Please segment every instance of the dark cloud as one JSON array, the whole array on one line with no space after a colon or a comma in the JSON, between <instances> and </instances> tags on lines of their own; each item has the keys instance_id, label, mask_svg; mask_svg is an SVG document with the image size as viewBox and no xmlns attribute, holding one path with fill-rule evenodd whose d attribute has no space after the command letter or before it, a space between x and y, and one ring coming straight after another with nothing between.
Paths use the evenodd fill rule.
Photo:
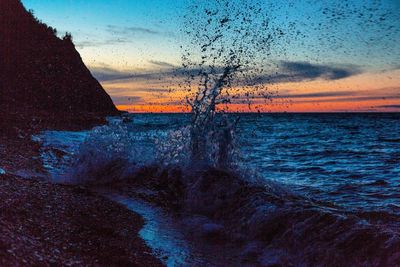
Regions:
<instances>
[{"instance_id":1,"label":"dark cloud","mask_svg":"<svg viewBox=\"0 0 400 267\"><path fill-rule=\"evenodd\" d=\"M172 32L168 31L158 30L151 28L144 27L130 26L107 25L106 30L113 35L117 35L123 37L121 38L125 38L131 36L140 34L143 35L158 35L166 37L172 37L176 35Z\"/></svg>"},{"instance_id":2,"label":"dark cloud","mask_svg":"<svg viewBox=\"0 0 400 267\"><path fill-rule=\"evenodd\" d=\"M128 94L134 92L139 93L137 92L146 93L165 93L169 92L169 89L163 88L151 88L153 87L147 88L137 88L135 87L134 89L127 87L129 88L123 87L107 87L107 92L111 94Z\"/></svg>"},{"instance_id":3,"label":"dark cloud","mask_svg":"<svg viewBox=\"0 0 400 267\"><path fill-rule=\"evenodd\" d=\"M126 27L114 25L107 25L107 31L108 31L114 34L128 35L133 34L144 34L157 35L161 33L161 32L149 28L139 27Z\"/></svg>"},{"instance_id":4,"label":"dark cloud","mask_svg":"<svg viewBox=\"0 0 400 267\"><path fill-rule=\"evenodd\" d=\"M327 92L317 92L313 93L297 94L291 94L279 95L278 98L318 98L331 97L335 97L350 96L355 94L355 92L353 91L340 91L338 92L331 91Z\"/></svg>"},{"instance_id":5,"label":"dark cloud","mask_svg":"<svg viewBox=\"0 0 400 267\"><path fill-rule=\"evenodd\" d=\"M171 69L176 67L176 66L167 62L153 60L149 60L149 64L150 63L157 66L164 68L171 68Z\"/></svg>"},{"instance_id":6,"label":"dark cloud","mask_svg":"<svg viewBox=\"0 0 400 267\"><path fill-rule=\"evenodd\" d=\"M311 98L318 98L318 102L320 102L320 99L327 98L343 97L352 96L356 95L357 93L353 91L337 91L339 92L331 91L328 91L324 92L312 92L314 93L292 94L291 93L281 94L271 95L270 98L273 99L290 99ZM235 100L240 101L247 99L245 96L240 96L235 98ZM304 100L307 102L312 102L315 100ZM257 99L265 99L263 98L258 98L257 96ZM330 101L330 99L327 100Z\"/></svg>"},{"instance_id":7,"label":"dark cloud","mask_svg":"<svg viewBox=\"0 0 400 267\"><path fill-rule=\"evenodd\" d=\"M157 93L166 93L170 91L169 89L163 88L141 88L139 89L135 89L135 92L140 92Z\"/></svg>"},{"instance_id":8,"label":"dark cloud","mask_svg":"<svg viewBox=\"0 0 400 267\"><path fill-rule=\"evenodd\" d=\"M400 70L400 64L391 64L393 65L389 65L388 67L381 70L378 72L382 73L394 71Z\"/></svg>"},{"instance_id":9,"label":"dark cloud","mask_svg":"<svg viewBox=\"0 0 400 267\"><path fill-rule=\"evenodd\" d=\"M351 97L341 98L323 99L309 100L299 101L297 102L302 102L306 103L311 102L353 102L364 101L383 100L390 100L399 99L400 101L400 96L398 95L383 95L381 96L361 96Z\"/></svg>"},{"instance_id":10,"label":"dark cloud","mask_svg":"<svg viewBox=\"0 0 400 267\"><path fill-rule=\"evenodd\" d=\"M129 38L133 35L141 34L150 35L157 35L172 36L173 34L169 32L164 32L148 28L140 27L125 27L113 25L106 25L106 31L112 34L112 36L117 38L108 38L104 40L97 40L95 39L83 41L76 43L76 46L80 48L85 47L95 47L107 45L117 45L131 42Z\"/></svg>"},{"instance_id":11,"label":"dark cloud","mask_svg":"<svg viewBox=\"0 0 400 267\"><path fill-rule=\"evenodd\" d=\"M112 97L114 104L119 105L125 105L138 104L143 103L143 99L141 97L135 96L116 96Z\"/></svg>"},{"instance_id":12,"label":"dark cloud","mask_svg":"<svg viewBox=\"0 0 400 267\"><path fill-rule=\"evenodd\" d=\"M131 77L126 78L128 79L137 80L141 80L158 81L162 83L164 79L176 77L176 76L174 73L174 71L163 71L161 72L141 72L143 73L137 72L132 74Z\"/></svg>"},{"instance_id":13,"label":"dark cloud","mask_svg":"<svg viewBox=\"0 0 400 267\"><path fill-rule=\"evenodd\" d=\"M400 64L398 64L396 65L391 69L394 70L400 70Z\"/></svg>"},{"instance_id":14,"label":"dark cloud","mask_svg":"<svg viewBox=\"0 0 400 267\"><path fill-rule=\"evenodd\" d=\"M268 74L262 75L257 78L257 83L271 83L294 82L298 82L310 80L315 80L319 79L326 80L337 80L342 79L361 73L361 71L358 67L354 66L343 66L327 65L313 64L306 62L293 62L283 61L278 64L278 71L273 74Z\"/></svg>"},{"instance_id":15,"label":"dark cloud","mask_svg":"<svg viewBox=\"0 0 400 267\"><path fill-rule=\"evenodd\" d=\"M264 83L272 83L295 82L307 81L320 79L325 80L337 80L342 79L356 75L362 72L357 66L345 66L325 65L313 64L305 62L293 62L283 61L279 62L277 71L270 71L264 74L258 76L248 83L252 85ZM174 73L179 75L185 74L184 70L178 68ZM196 75L202 70L194 69L189 72ZM216 71L221 73L225 70L221 67Z\"/></svg>"},{"instance_id":16,"label":"dark cloud","mask_svg":"<svg viewBox=\"0 0 400 267\"><path fill-rule=\"evenodd\" d=\"M300 62L280 62L278 71L273 73L267 73L256 77L254 81L250 81L251 84L270 83L297 82L320 79L329 80L336 80L346 78L361 73L360 69L354 66L334 66L322 65ZM169 63L160 61L148 61L153 64L165 69L157 72L128 73L108 68L92 68L92 71L95 77L102 81L106 81L126 79L159 80L162 78L174 78L185 77L189 75L197 75L203 71L202 69L189 69L178 68ZM216 69L216 73L220 72L222 73L224 69L222 67Z\"/></svg>"},{"instance_id":17,"label":"dark cloud","mask_svg":"<svg viewBox=\"0 0 400 267\"><path fill-rule=\"evenodd\" d=\"M129 79L134 77L134 75L130 73L117 70L106 66L104 67L91 67L90 69L92 74L97 80L101 82L119 80Z\"/></svg>"},{"instance_id":18,"label":"dark cloud","mask_svg":"<svg viewBox=\"0 0 400 267\"><path fill-rule=\"evenodd\" d=\"M179 69L175 70L171 68L165 69L164 71L152 72L132 72L132 73L124 71L120 71L109 67L91 67L91 72L95 78L102 82L107 82L121 80L140 80L159 81L162 83L164 79L182 77L187 74L183 70ZM189 73L195 72L198 73L198 71L194 70Z\"/></svg>"},{"instance_id":19,"label":"dark cloud","mask_svg":"<svg viewBox=\"0 0 400 267\"><path fill-rule=\"evenodd\" d=\"M107 25L105 30L113 36L111 38L107 38L103 40L99 40L94 37L94 39L87 40L75 43L78 48L89 47L95 47L109 45L117 45L127 43L129 43L132 36L137 34L146 35L158 35L170 37L175 35L171 32L161 31L149 28L141 27L128 27L113 25Z\"/></svg>"},{"instance_id":20,"label":"dark cloud","mask_svg":"<svg viewBox=\"0 0 400 267\"><path fill-rule=\"evenodd\" d=\"M130 40L123 38L115 38L117 39L98 40L91 40L83 41L76 43L76 47L80 48L89 47L96 47L108 45L117 45L130 42L128 41Z\"/></svg>"},{"instance_id":21,"label":"dark cloud","mask_svg":"<svg viewBox=\"0 0 400 267\"><path fill-rule=\"evenodd\" d=\"M271 99L285 99L289 100L293 99L297 103L318 103L327 102L325 103L334 102L352 102L363 101L386 100L400 100L400 96L399 92L400 88L394 87L388 87L390 88L385 88L369 90L357 91L329 91L306 93L299 94L288 92L288 91L284 94L275 94L270 96ZM244 96L240 96L235 98L235 102L239 103L247 98ZM265 98L259 97L252 99L257 103L265 102ZM395 106L389 106L393 108ZM310 99L315 98L317 99Z\"/></svg>"},{"instance_id":22,"label":"dark cloud","mask_svg":"<svg viewBox=\"0 0 400 267\"><path fill-rule=\"evenodd\" d=\"M376 106L376 108L391 108L400 109L400 105L383 105L379 106Z\"/></svg>"},{"instance_id":23,"label":"dark cloud","mask_svg":"<svg viewBox=\"0 0 400 267\"><path fill-rule=\"evenodd\" d=\"M363 101L386 100L395 100L400 99L400 88L396 87L387 87L383 88L370 90L354 91L349 90L345 91L328 91L311 93L301 94L295 94L288 93L284 95L278 95L273 98L290 98L294 99L305 98L312 98L314 97L319 99L313 100L301 100L297 102L340 102Z\"/></svg>"},{"instance_id":24,"label":"dark cloud","mask_svg":"<svg viewBox=\"0 0 400 267\"><path fill-rule=\"evenodd\" d=\"M355 74L359 74L359 71L353 67L352 68L346 67L338 67L323 65L315 65L310 63L304 62L282 62L281 69L296 77L299 77L307 79L315 79L320 78L328 80L336 80L346 78Z\"/></svg>"},{"instance_id":25,"label":"dark cloud","mask_svg":"<svg viewBox=\"0 0 400 267\"><path fill-rule=\"evenodd\" d=\"M288 100L292 99L296 103L324 103L347 102L357 102L364 101L383 100L381 99L390 100L400 100L400 96L394 96L396 95L388 96L358 96L354 97L334 98L329 98L307 99L297 99L295 94L295 98L289 95L284 97L280 96L271 96L271 99L288 99ZM261 104L265 103L266 99L264 98L255 98L250 100L255 104ZM244 97L238 97L233 100L232 103L243 103ZM387 105L385 106L378 106L381 108L400 108L400 105Z\"/></svg>"}]
</instances>

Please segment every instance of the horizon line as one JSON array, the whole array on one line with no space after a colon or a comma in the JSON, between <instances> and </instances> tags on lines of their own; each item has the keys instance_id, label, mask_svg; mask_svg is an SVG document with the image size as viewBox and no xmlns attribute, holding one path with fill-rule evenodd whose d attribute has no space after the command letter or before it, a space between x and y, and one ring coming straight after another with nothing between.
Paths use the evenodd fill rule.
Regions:
<instances>
[{"instance_id":1,"label":"horizon line","mask_svg":"<svg viewBox=\"0 0 400 267\"><path fill-rule=\"evenodd\" d=\"M379 114L377 113L384 114L400 114L400 111L310 111L304 112L282 111L272 111L270 112L215 112L218 114ZM121 110L119 111L123 113L136 114L190 114L193 112L133 112Z\"/></svg>"}]
</instances>

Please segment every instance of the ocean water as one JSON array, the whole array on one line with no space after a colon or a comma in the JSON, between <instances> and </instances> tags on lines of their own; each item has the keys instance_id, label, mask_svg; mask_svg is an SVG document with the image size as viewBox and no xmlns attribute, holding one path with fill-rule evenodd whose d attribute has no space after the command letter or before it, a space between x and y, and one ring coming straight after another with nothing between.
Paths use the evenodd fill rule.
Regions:
<instances>
[{"instance_id":1,"label":"ocean water","mask_svg":"<svg viewBox=\"0 0 400 267\"><path fill-rule=\"evenodd\" d=\"M237 143L243 163L260 173L262 177L284 184L293 191L308 197L329 202L347 209L356 210L385 210L391 213L400 214L400 113L357 113L345 114L326 113L328 114L242 114L238 124ZM188 124L190 119L189 115L175 114L138 114L132 116L133 121L130 125L130 131L136 133L147 133L151 136L172 130L176 130Z\"/></svg>"},{"instance_id":2,"label":"ocean water","mask_svg":"<svg viewBox=\"0 0 400 267\"><path fill-rule=\"evenodd\" d=\"M226 259L238 256L236 263L229 266L266 266L275 264L301 266L397 266L400 261L400 113L356 114L251 114L229 115L240 117L235 136L235 149L238 153L238 165L245 171L239 172L241 180L252 179L248 175L255 173L266 186L264 192L254 187L247 187L238 195L229 192L241 192L240 182L233 176L228 177L228 182L218 174L205 184L206 178L198 177L200 182L183 180L187 189L183 213L177 216L152 205L126 196L118 201L146 218L146 223L141 235L157 256L169 266L225 266ZM46 132L33 138L42 143L42 160L55 182L64 182L78 174L82 177L89 176L105 178L124 176L124 170L148 165L161 164L156 156L158 147L165 145L176 153L186 154L186 147L174 140L184 128L190 124L190 116L186 114L129 114L131 121L123 122L118 118L110 118L109 125L84 132ZM216 225L228 233L236 235L240 241L231 243L233 247L218 245L196 238L192 239L192 233L198 233L208 225ZM195 184L211 185L206 192ZM125 192L116 190L110 194L121 197ZM221 206L224 210L233 208L231 212L221 215ZM250 257L251 261L244 265L241 261ZM135 186L129 190L142 190Z\"/></svg>"},{"instance_id":3,"label":"ocean water","mask_svg":"<svg viewBox=\"0 0 400 267\"><path fill-rule=\"evenodd\" d=\"M346 209L368 211L383 210L400 215L400 113L328 113L324 114L251 114L231 115L240 117L237 127L236 141L242 164L257 172L262 178L284 184L287 188L301 195L340 206ZM134 136L134 141L145 148L145 152L140 152L141 157L153 158L155 147L155 139L160 136L165 136L168 132L180 129L190 124L190 116L186 114L130 114L131 122L125 123L130 135ZM53 175L59 175L64 171L62 162L56 157L57 151L66 151L69 156L78 153L79 147L89 132L47 132L42 144L44 152L49 151L53 153L43 153L44 164ZM71 157L66 157L64 165L71 165Z\"/></svg>"}]
</instances>

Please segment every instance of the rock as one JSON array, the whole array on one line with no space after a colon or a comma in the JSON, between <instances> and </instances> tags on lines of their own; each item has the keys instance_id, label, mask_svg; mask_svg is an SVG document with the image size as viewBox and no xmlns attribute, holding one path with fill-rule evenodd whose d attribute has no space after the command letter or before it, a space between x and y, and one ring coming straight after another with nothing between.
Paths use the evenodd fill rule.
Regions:
<instances>
[{"instance_id":1,"label":"rock","mask_svg":"<svg viewBox=\"0 0 400 267\"><path fill-rule=\"evenodd\" d=\"M241 257L243 261L248 262L256 262L261 254L262 252L262 247L263 247L262 243L258 242L252 242L248 244L247 244L243 250L241 254Z\"/></svg>"},{"instance_id":2,"label":"rock","mask_svg":"<svg viewBox=\"0 0 400 267\"><path fill-rule=\"evenodd\" d=\"M207 224L203 224L201 228L201 233L203 237L210 238L222 238L225 236L224 227L223 225L212 223L205 223Z\"/></svg>"},{"instance_id":3,"label":"rock","mask_svg":"<svg viewBox=\"0 0 400 267\"><path fill-rule=\"evenodd\" d=\"M0 79L2 83L0 90L0 113L3 121L9 120L9 124L16 120L12 115L18 114L18 121L22 120L30 124L40 123L40 118L50 115L65 124L70 120L75 119L86 120L82 117L78 117L79 114L90 114L98 116L118 115L119 113L110 98L100 84L92 75L83 62L72 41L72 37L68 34L63 38L57 37L56 30L35 18L32 12L27 12L20 0L0 0Z\"/></svg>"},{"instance_id":4,"label":"rock","mask_svg":"<svg viewBox=\"0 0 400 267\"><path fill-rule=\"evenodd\" d=\"M132 118L128 116L124 115L126 116L122 116L122 119L123 123L129 123L133 122Z\"/></svg>"},{"instance_id":5,"label":"rock","mask_svg":"<svg viewBox=\"0 0 400 267\"><path fill-rule=\"evenodd\" d=\"M288 266L292 266L288 261L285 256L287 253L282 250L273 249L269 250L265 250L261 257L260 258L260 262L262 266Z\"/></svg>"}]
</instances>

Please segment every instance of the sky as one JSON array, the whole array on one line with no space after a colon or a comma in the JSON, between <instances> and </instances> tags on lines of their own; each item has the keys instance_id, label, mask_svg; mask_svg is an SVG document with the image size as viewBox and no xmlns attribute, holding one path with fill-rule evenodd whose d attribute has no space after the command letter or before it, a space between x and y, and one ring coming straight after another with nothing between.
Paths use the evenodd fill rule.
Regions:
<instances>
[{"instance_id":1,"label":"sky","mask_svg":"<svg viewBox=\"0 0 400 267\"><path fill-rule=\"evenodd\" d=\"M318 0L288 1L262 1L272 24L282 28L286 35L276 47L272 47L268 71L268 90L274 93L270 101L255 101L261 111L270 112L297 112L400 111L400 1L396 0L367 1L361 0L322 1ZM76 46L84 62L110 95L118 108L134 112L175 112L186 111L187 107L181 104L184 93L170 89L176 87L177 79L173 74L181 66L182 48L188 44L187 37L184 33L185 14L190 16L191 8L196 0L34 0L21 0L26 8L34 10L34 14L45 23L57 29L60 36L67 32L71 32ZM232 111L248 111L248 105L232 104Z\"/></svg>"}]
</instances>

